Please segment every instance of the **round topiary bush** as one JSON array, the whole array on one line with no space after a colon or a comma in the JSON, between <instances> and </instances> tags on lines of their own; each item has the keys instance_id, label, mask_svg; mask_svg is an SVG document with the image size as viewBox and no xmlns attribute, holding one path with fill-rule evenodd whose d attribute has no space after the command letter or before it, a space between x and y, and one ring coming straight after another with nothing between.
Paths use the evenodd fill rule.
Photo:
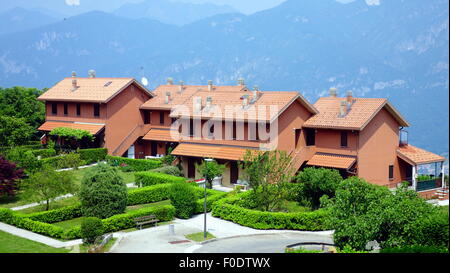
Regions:
<instances>
[{"instance_id":1,"label":"round topiary bush","mask_svg":"<svg viewBox=\"0 0 450 273\"><path fill-rule=\"evenodd\" d=\"M98 164L97 166L93 167L86 172L82 180L79 196L81 203L82 214L87 217L97 217L103 219L125 212L127 204L127 198L128 191L122 177L116 169L106 164Z\"/></svg>"},{"instance_id":2,"label":"round topiary bush","mask_svg":"<svg viewBox=\"0 0 450 273\"><path fill-rule=\"evenodd\" d=\"M93 217L86 217L88 218L84 218L81 224L81 234L83 239L83 243L88 244L92 244L95 242L96 238L104 234L104 227L102 222L99 218Z\"/></svg>"},{"instance_id":3,"label":"round topiary bush","mask_svg":"<svg viewBox=\"0 0 450 273\"><path fill-rule=\"evenodd\" d=\"M194 214L196 207L197 194L196 194L194 186L187 183L174 183L171 187L169 195L172 204L176 210L176 216L180 218L187 219L191 217Z\"/></svg>"}]
</instances>

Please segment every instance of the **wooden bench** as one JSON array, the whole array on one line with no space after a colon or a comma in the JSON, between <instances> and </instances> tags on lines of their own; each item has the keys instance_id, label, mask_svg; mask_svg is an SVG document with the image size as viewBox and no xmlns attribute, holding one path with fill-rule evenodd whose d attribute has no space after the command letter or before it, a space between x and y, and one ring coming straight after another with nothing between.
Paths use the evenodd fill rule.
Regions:
<instances>
[{"instance_id":1,"label":"wooden bench","mask_svg":"<svg viewBox=\"0 0 450 273\"><path fill-rule=\"evenodd\" d=\"M158 220L155 215L150 215L148 216L144 216L136 218L134 220L136 224L136 226L139 226L139 229L142 229L142 226L146 224L152 224L154 223L156 227Z\"/></svg>"}]
</instances>

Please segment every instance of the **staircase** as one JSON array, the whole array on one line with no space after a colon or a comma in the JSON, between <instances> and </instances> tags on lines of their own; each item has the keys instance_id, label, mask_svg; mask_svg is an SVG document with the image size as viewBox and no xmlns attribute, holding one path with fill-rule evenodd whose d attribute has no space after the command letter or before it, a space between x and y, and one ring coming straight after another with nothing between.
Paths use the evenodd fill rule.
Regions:
<instances>
[{"instance_id":1,"label":"staircase","mask_svg":"<svg viewBox=\"0 0 450 273\"><path fill-rule=\"evenodd\" d=\"M138 138L143 136L150 130L150 126L146 125L137 125L121 142L120 144L112 153L113 156L121 156L128 150L131 145L133 145Z\"/></svg>"},{"instance_id":2,"label":"staircase","mask_svg":"<svg viewBox=\"0 0 450 273\"><path fill-rule=\"evenodd\" d=\"M297 172L304 162L310 160L312 156L316 153L316 147L314 146L305 146L300 149L296 150L293 150L290 154L293 160L292 161L292 166Z\"/></svg>"},{"instance_id":3,"label":"staircase","mask_svg":"<svg viewBox=\"0 0 450 273\"><path fill-rule=\"evenodd\" d=\"M447 188L443 188L436 190L435 196L436 194L437 198L437 199L442 200L448 200L449 198L449 189Z\"/></svg>"}]
</instances>

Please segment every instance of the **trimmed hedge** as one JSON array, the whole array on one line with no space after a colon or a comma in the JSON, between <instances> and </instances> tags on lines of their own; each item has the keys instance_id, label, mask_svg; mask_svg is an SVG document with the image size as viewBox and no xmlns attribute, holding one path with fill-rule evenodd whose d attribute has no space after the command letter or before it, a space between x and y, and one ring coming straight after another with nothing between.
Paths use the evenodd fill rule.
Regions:
<instances>
[{"instance_id":1,"label":"trimmed hedge","mask_svg":"<svg viewBox=\"0 0 450 273\"><path fill-rule=\"evenodd\" d=\"M96 163L96 162L105 160L105 159L107 155L107 149L105 148L95 148L91 149L80 149L77 151L80 155L81 160L83 160L88 164Z\"/></svg>"},{"instance_id":2,"label":"trimmed hedge","mask_svg":"<svg viewBox=\"0 0 450 273\"><path fill-rule=\"evenodd\" d=\"M75 205L69 206L57 209L46 211L33 213L29 214L25 214L17 213L17 215L28 218L32 220L41 222L46 223L54 223L68 220L82 216L81 209L81 204L77 204Z\"/></svg>"},{"instance_id":3,"label":"trimmed hedge","mask_svg":"<svg viewBox=\"0 0 450 273\"><path fill-rule=\"evenodd\" d=\"M44 149L32 150L32 152L36 157L40 156L43 160L43 158L47 158L56 156L56 150L51 148L49 149Z\"/></svg>"},{"instance_id":4,"label":"trimmed hedge","mask_svg":"<svg viewBox=\"0 0 450 273\"><path fill-rule=\"evenodd\" d=\"M330 229L327 224L327 219L329 216L329 211L322 209L310 212L287 213L279 212L266 212L245 208L236 204L239 200L239 195L221 199L212 205L212 215L225 220L229 220L238 224L258 229L281 229L298 230L317 231Z\"/></svg>"},{"instance_id":5,"label":"trimmed hedge","mask_svg":"<svg viewBox=\"0 0 450 273\"><path fill-rule=\"evenodd\" d=\"M47 164L57 169L69 168L78 167L86 164L85 160L81 160L80 155L75 153L71 153L71 154L60 155L55 157L51 157L42 159L39 161L43 164Z\"/></svg>"},{"instance_id":6,"label":"trimmed hedge","mask_svg":"<svg viewBox=\"0 0 450 273\"><path fill-rule=\"evenodd\" d=\"M148 172L139 172L135 173L135 185L144 187L149 186L166 183L173 183L184 182L187 180L183 177L174 176L162 173Z\"/></svg>"},{"instance_id":7,"label":"trimmed hedge","mask_svg":"<svg viewBox=\"0 0 450 273\"><path fill-rule=\"evenodd\" d=\"M113 156L107 155L105 158L108 163L112 166L119 166L123 164L124 164L130 167L131 171L139 172L142 171L146 171L154 169L162 166L162 162L158 159L134 159L122 157Z\"/></svg>"},{"instance_id":8,"label":"trimmed hedge","mask_svg":"<svg viewBox=\"0 0 450 273\"><path fill-rule=\"evenodd\" d=\"M212 205L219 200L225 197L228 193L209 189L207 189L207 199L206 197L207 203L207 210L208 212L212 210ZM199 187L195 187L196 190L201 198L196 200L196 205L195 214L202 213L204 212L204 189Z\"/></svg>"},{"instance_id":9,"label":"trimmed hedge","mask_svg":"<svg viewBox=\"0 0 450 273\"><path fill-rule=\"evenodd\" d=\"M146 187L136 189L132 189L128 191L128 206L141 204L152 203L161 201L169 199L169 191L171 184L165 183L167 184L162 184Z\"/></svg>"}]
</instances>

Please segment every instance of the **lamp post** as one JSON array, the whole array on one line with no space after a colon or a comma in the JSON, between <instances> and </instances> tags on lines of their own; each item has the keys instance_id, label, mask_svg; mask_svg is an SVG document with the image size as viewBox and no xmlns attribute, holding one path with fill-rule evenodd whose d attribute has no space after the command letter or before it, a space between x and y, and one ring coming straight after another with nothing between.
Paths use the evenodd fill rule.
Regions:
<instances>
[{"instance_id":1,"label":"lamp post","mask_svg":"<svg viewBox=\"0 0 450 273\"><path fill-rule=\"evenodd\" d=\"M207 210L207 190L206 192L208 179L208 173L205 178L204 189L204 240L206 240L207 236L206 222ZM214 159L205 159L206 168L207 170L208 165L206 165Z\"/></svg>"}]
</instances>

